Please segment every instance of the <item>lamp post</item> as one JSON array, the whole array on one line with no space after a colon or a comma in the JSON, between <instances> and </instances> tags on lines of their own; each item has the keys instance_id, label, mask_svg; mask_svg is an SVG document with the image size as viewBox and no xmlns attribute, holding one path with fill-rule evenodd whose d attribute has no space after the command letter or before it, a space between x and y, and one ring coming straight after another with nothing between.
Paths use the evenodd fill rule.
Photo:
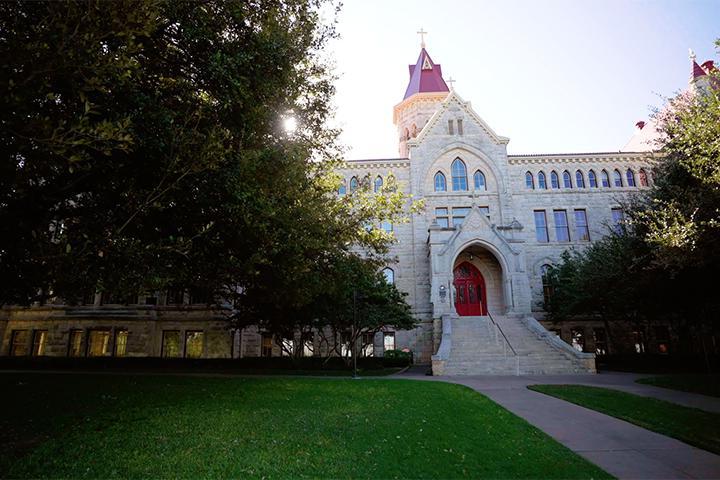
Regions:
<instances>
[{"instance_id":1,"label":"lamp post","mask_svg":"<svg viewBox=\"0 0 720 480\"><path fill-rule=\"evenodd\" d=\"M357 303L358 299L362 299L362 294L358 293L357 289L353 289L353 312L352 335L351 333L352 342L351 349L352 347L353 365L353 372L352 379L358 379L359 377L357 373L357 340L356 336L357 326Z\"/></svg>"}]
</instances>

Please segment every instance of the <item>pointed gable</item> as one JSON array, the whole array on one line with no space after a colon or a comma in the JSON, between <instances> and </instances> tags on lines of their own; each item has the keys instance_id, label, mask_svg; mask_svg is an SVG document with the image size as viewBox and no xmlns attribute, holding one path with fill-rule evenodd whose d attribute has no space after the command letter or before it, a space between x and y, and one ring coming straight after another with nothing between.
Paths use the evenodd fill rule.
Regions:
<instances>
[{"instance_id":1,"label":"pointed gable","mask_svg":"<svg viewBox=\"0 0 720 480\"><path fill-rule=\"evenodd\" d=\"M434 92L449 92L449 89L442 76L441 65L434 63L424 47L422 49L415 65L409 65L409 69L410 79L404 96L404 100L417 93Z\"/></svg>"}]
</instances>

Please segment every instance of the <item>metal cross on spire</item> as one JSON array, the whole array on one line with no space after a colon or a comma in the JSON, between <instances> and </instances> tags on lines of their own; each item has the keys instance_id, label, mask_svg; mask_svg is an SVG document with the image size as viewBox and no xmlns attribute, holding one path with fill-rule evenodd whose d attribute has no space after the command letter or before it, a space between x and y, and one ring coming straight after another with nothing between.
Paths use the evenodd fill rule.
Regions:
<instances>
[{"instance_id":1,"label":"metal cross on spire","mask_svg":"<svg viewBox=\"0 0 720 480\"><path fill-rule=\"evenodd\" d=\"M416 32L421 36L421 48L425 48L426 44L425 46L424 34L425 35L429 32L424 31L422 27L421 27L420 31Z\"/></svg>"},{"instance_id":2,"label":"metal cross on spire","mask_svg":"<svg viewBox=\"0 0 720 480\"><path fill-rule=\"evenodd\" d=\"M447 85L448 84L451 91L454 90L454 83L457 81L450 77L446 80Z\"/></svg>"}]
</instances>

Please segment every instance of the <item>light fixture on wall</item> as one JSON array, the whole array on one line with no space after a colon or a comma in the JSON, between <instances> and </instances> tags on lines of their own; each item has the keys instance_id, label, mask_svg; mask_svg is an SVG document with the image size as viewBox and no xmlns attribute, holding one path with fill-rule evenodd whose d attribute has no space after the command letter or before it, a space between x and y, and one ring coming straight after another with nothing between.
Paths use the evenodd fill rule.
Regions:
<instances>
[{"instance_id":1,"label":"light fixture on wall","mask_svg":"<svg viewBox=\"0 0 720 480\"><path fill-rule=\"evenodd\" d=\"M473 257L472 253L469 253L468 256L469 260L472 261L474 257Z\"/></svg>"},{"instance_id":2,"label":"light fixture on wall","mask_svg":"<svg viewBox=\"0 0 720 480\"><path fill-rule=\"evenodd\" d=\"M445 302L445 299L447 294L447 290L445 286L446 285L440 285L439 290L439 294L441 301L441 302Z\"/></svg>"}]
</instances>

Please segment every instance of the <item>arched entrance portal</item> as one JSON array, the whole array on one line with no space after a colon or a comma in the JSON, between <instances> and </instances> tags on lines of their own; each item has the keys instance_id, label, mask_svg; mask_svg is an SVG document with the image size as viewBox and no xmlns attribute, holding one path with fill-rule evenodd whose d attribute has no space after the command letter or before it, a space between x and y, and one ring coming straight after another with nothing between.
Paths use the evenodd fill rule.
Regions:
<instances>
[{"instance_id":1,"label":"arched entrance portal","mask_svg":"<svg viewBox=\"0 0 720 480\"><path fill-rule=\"evenodd\" d=\"M455 307L459 316L474 316L487 315L487 303L485 282L483 276L475 266L468 262L461 262L454 270L454 279L453 284L455 292Z\"/></svg>"}]
</instances>

